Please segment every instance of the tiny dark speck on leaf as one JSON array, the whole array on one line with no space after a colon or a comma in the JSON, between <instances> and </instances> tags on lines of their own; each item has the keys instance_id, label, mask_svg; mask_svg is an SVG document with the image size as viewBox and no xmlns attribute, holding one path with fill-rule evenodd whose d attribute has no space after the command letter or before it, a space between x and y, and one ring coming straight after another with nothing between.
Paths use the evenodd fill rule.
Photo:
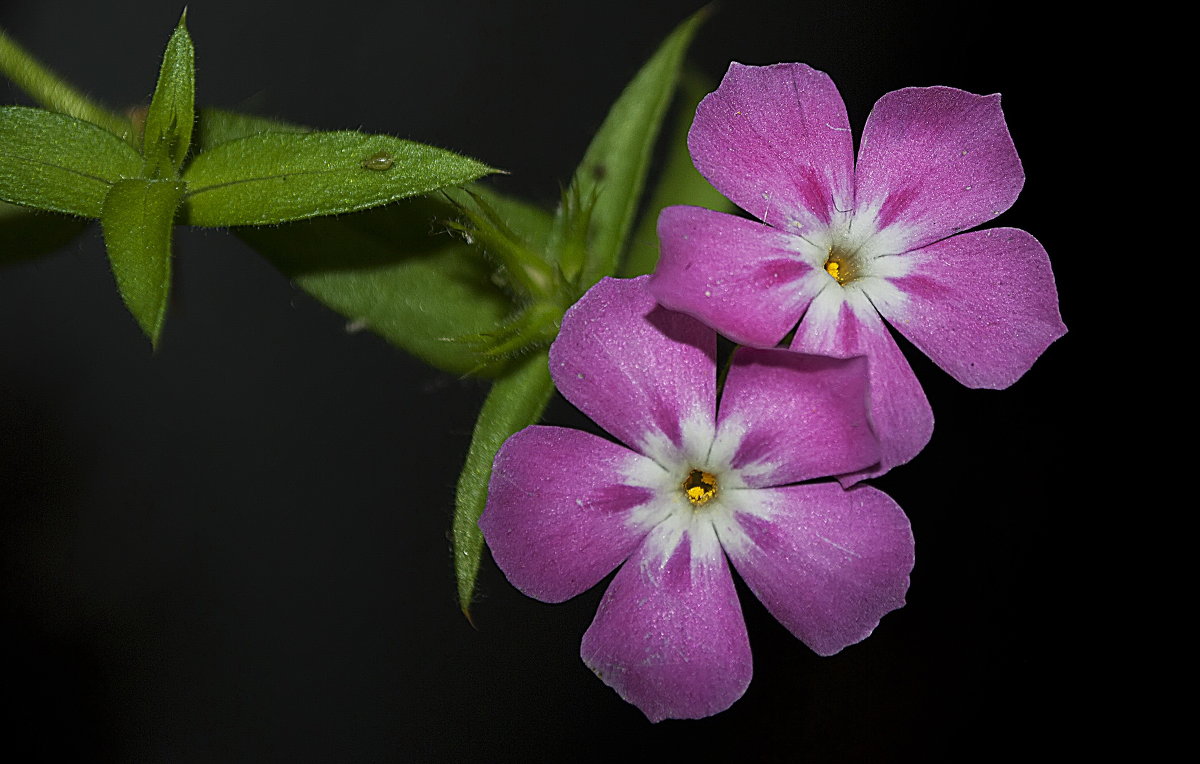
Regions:
<instances>
[{"instance_id":1,"label":"tiny dark speck on leaf","mask_svg":"<svg viewBox=\"0 0 1200 764\"><path fill-rule=\"evenodd\" d=\"M607 170L604 164L597 164L592 167L592 173L595 180L603 180L606 176Z\"/></svg>"},{"instance_id":2,"label":"tiny dark speck on leaf","mask_svg":"<svg viewBox=\"0 0 1200 764\"><path fill-rule=\"evenodd\" d=\"M394 163L394 159L392 155L385 151L380 151L364 159L361 164L364 169L375 171L385 171L391 168Z\"/></svg>"}]
</instances>

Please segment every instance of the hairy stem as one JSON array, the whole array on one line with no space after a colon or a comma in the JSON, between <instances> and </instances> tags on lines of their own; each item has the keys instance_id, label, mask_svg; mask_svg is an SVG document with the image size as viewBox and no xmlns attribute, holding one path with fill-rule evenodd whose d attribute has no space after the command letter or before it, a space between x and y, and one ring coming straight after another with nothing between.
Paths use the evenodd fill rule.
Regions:
<instances>
[{"instance_id":1,"label":"hairy stem","mask_svg":"<svg viewBox=\"0 0 1200 764\"><path fill-rule=\"evenodd\" d=\"M44 108L96 124L128 140L133 131L129 121L95 104L48 69L0 28L0 71Z\"/></svg>"}]
</instances>

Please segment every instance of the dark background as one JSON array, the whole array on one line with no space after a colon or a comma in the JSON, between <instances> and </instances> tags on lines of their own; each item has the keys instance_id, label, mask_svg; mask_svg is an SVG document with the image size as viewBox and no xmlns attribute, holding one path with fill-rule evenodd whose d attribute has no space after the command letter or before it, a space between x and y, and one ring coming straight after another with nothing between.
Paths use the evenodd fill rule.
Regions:
<instances>
[{"instance_id":1,"label":"dark background","mask_svg":"<svg viewBox=\"0 0 1200 764\"><path fill-rule=\"evenodd\" d=\"M1104 476L1079 470L1102 445L1094 404L1104 304L1087 217L1112 213L1092 204L1093 131L1094 29L1045 17L1038 6L837 2L726 2L701 31L691 59L716 82L731 59L754 65L800 60L832 74L858 133L876 97L901 86L946 84L981 93L999 92L1028 180L1019 201L994 224L1026 228L1051 252L1068 333L1008 392L965 390L918 353L909 355L938 416L932 443L916 460L875 482L908 510L918 542L908 606L886 617L870 640L820 659L778 625L750 595L743 598L757 673L743 700L714 719L651 725L582 666L577 651L604 587L557 607L522 598L485 559L473 630L457 611L447 533L455 479L486 386L433 371L367 333L354 334L226 231L178 229L175 288L162 347L154 355L116 295L96 227L60 253L0 271L0 629L4 692L18 707L4 719L6 747L41 756L134 761L622 760L634 754L753 761L922 761L1078 751L1094 741L1069 719L1104 697L1090 653L1107 626L1089 607L1090 593L1123 573L1088 562L1098 500L1086 488ZM225 2L191 0L188 23L197 47L198 103L252 111L326 129L361 128L447 146L513 172L496 186L551 206L621 87L696 2ZM0 2L0 25L76 85L110 105L147 101L181 2L78 2ZM550 422L576 421L561 399L547 413ZM2 103L28 103L5 83Z\"/></svg>"}]
</instances>

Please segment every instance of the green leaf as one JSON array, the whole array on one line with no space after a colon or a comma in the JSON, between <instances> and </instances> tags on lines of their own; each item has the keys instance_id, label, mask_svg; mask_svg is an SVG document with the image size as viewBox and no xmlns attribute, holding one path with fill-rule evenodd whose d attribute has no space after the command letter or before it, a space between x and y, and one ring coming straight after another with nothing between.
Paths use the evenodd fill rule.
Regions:
<instances>
[{"instance_id":1,"label":"green leaf","mask_svg":"<svg viewBox=\"0 0 1200 764\"><path fill-rule=\"evenodd\" d=\"M0 202L0 265L7 265L29 260L59 250L81 233L88 223L80 218L11 205Z\"/></svg>"},{"instance_id":2,"label":"green leaf","mask_svg":"<svg viewBox=\"0 0 1200 764\"><path fill-rule=\"evenodd\" d=\"M656 266L659 254L657 223L660 211L670 205L694 205L732 214L737 208L716 190L694 167L687 145L687 138L699 101L716 87L708 78L694 71L684 71L679 87L674 124L666 137L666 151L663 171L630 242L630 247L621 271L623 277L634 277L652 272Z\"/></svg>"},{"instance_id":3,"label":"green leaf","mask_svg":"<svg viewBox=\"0 0 1200 764\"><path fill-rule=\"evenodd\" d=\"M265 132L309 133L312 129L277 120L215 108L200 108L194 138L196 151L202 152L227 142Z\"/></svg>"},{"instance_id":4,"label":"green leaf","mask_svg":"<svg viewBox=\"0 0 1200 764\"><path fill-rule=\"evenodd\" d=\"M194 102L194 50L186 26L186 8L176 29L168 42L156 86L146 118L143 141L143 153L145 157L144 175L155 178L174 177L182 165L190 146L195 117Z\"/></svg>"},{"instance_id":5,"label":"green leaf","mask_svg":"<svg viewBox=\"0 0 1200 764\"><path fill-rule=\"evenodd\" d=\"M27 107L0 107L0 200L21 205L92 218L101 217L105 198L114 183L124 178L138 177L143 159L134 149L117 136L91 123L61 114Z\"/></svg>"},{"instance_id":6,"label":"green leaf","mask_svg":"<svg viewBox=\"0 0 1200 764\"><path fill-rule=\"evenodd\" d=\"M197 155L183 173L189 187L186 206L188 223L205 226L262 225L361 210L446 187L464 184L496 171L479 162L445 150L387 136L343 131L303 133L260 133L221 144Z\"/></svg>"},{"instance_id":7,"label":"green leaf","mask_svg":"<svg viewBox=\"0 0 1200 764\"><path fill-rule=\"evenodd\" d=\"M468 618L480 562L484 540L477 523L484 509L495 455L506 439L523 428L536 423L540 418L554 390L548 367L547 353L542 351L529 356L508 376L494 383L477 420L465 463L457 485L455 513L452 534L454 545L454 556L460 607Z\"/></svg>"},{"instance_id":8,"label":"green leaf","mask_svg":"<svg viewBox=\"0 0 1200 764\"><path fill-rule=\"evenodd\" d=\"M125 304L156 348L164 320L171 279L171 237L175 214L183 197L184 186L181 182L168 180L130 179L115 183L105 200L101 225L112 269Z\"/></svg>"},{"instance_id":9,"label":"green leaf","mask_svg":"<svg viewBox=\"0 0 1200 764\"><path fill-rule=\"evenodd\" d=\"M237 234L307 292L360 327L367 328L436 367L460 375L480 371L481 357L478 347L455 339L495 332L515 307L507 294L493 282L493 266L472 246L439 228L438 222L455 214L455 207L442 199L425 197L354 215L323 218L280 226L236 229ZM486 199L512 229L522 232L532 246L544 246L550 219L546 212L477 187L472 190Z\"/></svg>"},{"instance_id":10,"label":"green leaf","mask_svg":"<svg viewBox=\"0 0 1200 764\"><path fill-rule=\"evenodd\" d=\"M586 288L603 276L614 274L624 250L638 207L655 143L674 91L685 52L697 28L708 12L703 8L684 22L671 33L650 60L643 66L615 103L588 149L572 181L585 202L594 195L595 203L591 211L592 238L581 287Z\"/></svg>"}]
</instances>

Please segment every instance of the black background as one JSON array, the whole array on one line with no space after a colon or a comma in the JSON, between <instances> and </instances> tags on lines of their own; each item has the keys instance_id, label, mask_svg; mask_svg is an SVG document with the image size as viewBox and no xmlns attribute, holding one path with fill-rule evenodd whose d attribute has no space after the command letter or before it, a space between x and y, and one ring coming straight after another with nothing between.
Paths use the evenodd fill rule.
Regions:
<instances>
[{"instance_id":1,"label":"black background","mask_svg":"<svg viewBox=\"0 0 1200 764\"><path fill-rule=\"evenodd\" d=\"M620 760L636 755L698 755L700 760L923 761L1072 750L1091 742L1068 718L1089 706L1090 644L1103 639L1104 622L1087 614L1089 593L1121 574L1087 562L1095 501L1084 486L1104 476L1079 470L1104 437L1092 424L1104 302L1085 216L1109 214L1092 205L1093 58L1094 29L1045 17L1036 6L829 2L726 2L701 31L690 58L716 82L731 59L752 65L800 60L832 74L858 133L875 99L896 87L942 84L1004 96L1005 113L1028 177L1022 196L996 223L1030 230L1051 253L1068 333L1008 392L965 390L918 353L909 355L938 416L932 443L916 460L875 482L908 510L918 543L907 607L886 617L872 637L832 658L817 658L748 596L743 597L757 673L744 699L708 721L649 723L583 667L577 651L603 587L556 607L524 599L486 559L473 630L457 611L447 533L456 476L486 386L433 371L317 305L227 231L178 229L174 295L160 351L152 353L113 288L97 228L55 256L0 270L0 631L4 691L18 706L4 721L7 746L41 756L148 761ZM192 0L188 23L197 48L198 103L257 112L327 129L364 128L452 148L513 172L495 186L551 206L619 90L695 2L215 2ZM146 101L180 6L159 1L78 3L0 1L0 25L75 84L110 105ZM550 422L576 422L578 416L559 399L547 413ZM3 103L28 103L4 83Z\"/></svg>"}]
</instances>

